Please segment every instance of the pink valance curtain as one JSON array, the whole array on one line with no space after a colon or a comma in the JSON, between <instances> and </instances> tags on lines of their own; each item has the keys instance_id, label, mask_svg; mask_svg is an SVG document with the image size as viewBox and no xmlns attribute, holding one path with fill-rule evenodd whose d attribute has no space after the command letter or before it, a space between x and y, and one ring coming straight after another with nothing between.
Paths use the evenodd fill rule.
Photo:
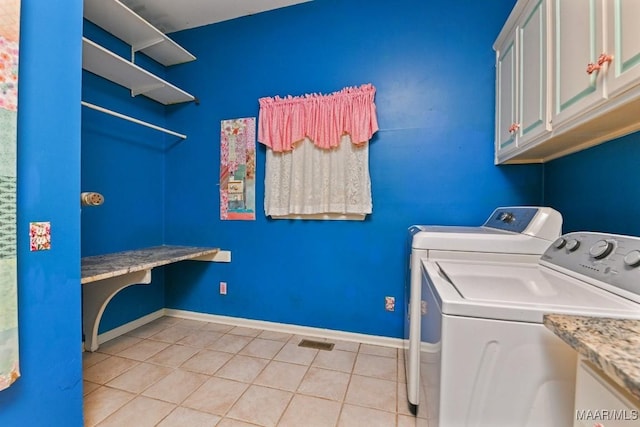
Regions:
<instances>
[{"instance_id":1,"label":"pink valance curtain","mask_svg":"<svg viewBox=\"0 0 640 427\"><path fill-rule=\"evenodd\" d=\"M260 109L258 128L258 140L275 152L284 152L291 151L296 143L308 138L319 148L328 149L338 147L343 135L350 135L352 143L359 145L369 141L378 128L374 99L376 88L370 84L365 84L358 87L348 87L328 95L316 94L308 94L303 96L269 97L259 99Z\"/></svg>"}]
</instances>

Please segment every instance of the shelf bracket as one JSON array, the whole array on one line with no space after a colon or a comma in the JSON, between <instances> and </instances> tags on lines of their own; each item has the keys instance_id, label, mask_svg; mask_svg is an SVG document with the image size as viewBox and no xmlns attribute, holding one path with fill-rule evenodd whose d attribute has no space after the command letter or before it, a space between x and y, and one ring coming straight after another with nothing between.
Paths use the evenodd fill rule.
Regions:
<instances>
[{"instance_id":1,"label":"shelf bracket","mask_svg":"<svg viewBox=\"0 0 640 427\"><path fill-rule=\"evenodd\" d=\"M135 52L141 51L149 47L162 43L165 40L161 38L157 38L155 39L150 39L150 40L132 45L132 51Z\"/></svg>"},{"instance_id":2,"label":"shelf bracket","mask_svg":"<svg viewBox=\"0 0 640 427\"><path fill-rule=\"evenodd\" d=\"M85 348L92 352L98 350L98 330L101 318L107 305L116 294L123 289L129 286L137 284L147 284L151 283L151 269L146 269L118 276L107 278L82 285L83 311L83 331L85 338Z\"/></svg>"},{"instance_id":3,"label":"shelf bracket","mask_svg":"<svg viewBox=\"0 0 640 427\"><path fill-rule=\"evenodd\" d=\"M166 86L165 84L157 83L159 84L154 84L136 87L131 89L131 93L133 97L142 94L149 92L153 90L161 88Z\"/></svg>"},{"instance_id":4,"label":"shelf bracket","mask_svg":"<svg viewBox=\"0 0 640 427\"><path fill-rule=\"evenodd\" d=\"M199 261L218 262L222 262L227 263L231 262L231 251L223 250L217 252L212 254L209 254L194 258L191 260Z\"/></svg>"},{"instance_id":5,"label":"shelf bracket","mask_svg":"<svg viewBox=\"0 0 640 427\"><path fill-rule=\"evenodd\" d=\"M153 39L147 40L143 42L135 44L136 45L131 45L131 62L135 64L135 57L136 53L143 50L148 48L159 44L165 41L163 38L155 38Z\"/></svg>"}]
</instances>

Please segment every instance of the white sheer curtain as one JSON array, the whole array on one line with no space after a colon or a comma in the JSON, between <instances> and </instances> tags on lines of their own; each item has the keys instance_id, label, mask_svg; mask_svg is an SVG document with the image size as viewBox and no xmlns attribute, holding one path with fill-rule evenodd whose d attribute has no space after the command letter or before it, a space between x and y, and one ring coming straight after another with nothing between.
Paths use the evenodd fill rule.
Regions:
<instances>
[{"instance_id":1,"label":"white sheer curtain","mask_svg":"<svg viewBox=\"0 0 640 427\"><path fill-rule=\"evenodd\" d=\"M340 219L363 219L365 215L372 212L371 186L368 161L369 143L357 145L352 144L349 135L345 135L337 148L327 150L317 147L307 137L290 152L276 152L267 148L266 161L265 194L265 214L274 217L286 217Z\"/></svg>"},{"instance_id":2,"label":"white sheer curtain","mask_svg":"<svg viewBox=\"0 0 640 427\"><path fill-rule=\"evenodd\" d=\"M347 88L329 95L307 95L303 97L271 98L260 98L260 111L258 132L258 140L267 146L265 170L265 214L277 218L364 219L365 215L372 212L371 184L369 172L369 140L378 129L374 101L375 88L371 85L365 85L355 88Z\"/></svg>"}]
</instances>

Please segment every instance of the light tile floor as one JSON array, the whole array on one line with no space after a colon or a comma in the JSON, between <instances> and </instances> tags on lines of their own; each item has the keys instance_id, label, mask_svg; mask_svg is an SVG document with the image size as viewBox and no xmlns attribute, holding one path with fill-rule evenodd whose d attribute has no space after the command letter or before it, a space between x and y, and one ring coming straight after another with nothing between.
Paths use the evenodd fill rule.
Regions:
<instances>
[{"instance_id":1,"label":"light tile floor","mask_svg":"<svg viewBox=\"0 0 640 427\"><path fill-rule=\"evenodd\" d=\"M330 351L311 349L298 346L301 336L171 317L162 317L127 334L102 344L97 352L83 354L84 378L84 406L85 426L154 426L163 427L186 426L250 427L255 426L302 427L337 427L416 426L415 419L408 411L404 375L404 359L399 349L349 342L334 341L335 347Z\"/></svg>"}]
</instances>

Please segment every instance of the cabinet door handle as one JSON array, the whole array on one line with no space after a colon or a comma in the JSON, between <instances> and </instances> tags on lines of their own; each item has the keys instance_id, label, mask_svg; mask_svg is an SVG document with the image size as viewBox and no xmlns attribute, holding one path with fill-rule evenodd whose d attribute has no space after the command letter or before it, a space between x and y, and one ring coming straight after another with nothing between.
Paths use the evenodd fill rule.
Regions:
<instances>
[{"instance_id":1,"label":"cabinet door handle","mask_svg":"<svg viewBox=\"0 0 640 427\"><path fill-rule=\"evenodd\" d=\"M515 132L519 129L520 125L519 123L513 123L508 129L509 133L513 134Z\"/></svg>"},{"instance_id":2,"label":"cabinet door handle","mask_svg":"<svg viewBox=\"0 0 640 427\"><path fill-rule=\"evenodd\" d=\"M605 63L611 63L613 59L613 56L605 53L602 53L598 58L596 63L589 63L587 66L586 70L587 74L592 74L592 73L600 70Z\"/></svg>"},{"instance_id":3,"label":"cabinet door handle","mask_svg":"<svg viewBox=\"0 0 640 427\"><path fill-rule=\"evenodd\" d=\"M593 73L600 70L602 67L602 66L596 63L589 63L586 68L586 70L587 74L591 75Z\"/></svg>"},{"instance_id":4,"label":"cabinet door handle","mask_svg":"<svg viewBox=\"0 0 640 427\"><path fill-rule=\"evenodd\" d=\"M598 58L597 62L601 67L605 62L607 63L611 63L613 59L613 56L605 53L602 53Z\"/></svg>"}]
</instances>

